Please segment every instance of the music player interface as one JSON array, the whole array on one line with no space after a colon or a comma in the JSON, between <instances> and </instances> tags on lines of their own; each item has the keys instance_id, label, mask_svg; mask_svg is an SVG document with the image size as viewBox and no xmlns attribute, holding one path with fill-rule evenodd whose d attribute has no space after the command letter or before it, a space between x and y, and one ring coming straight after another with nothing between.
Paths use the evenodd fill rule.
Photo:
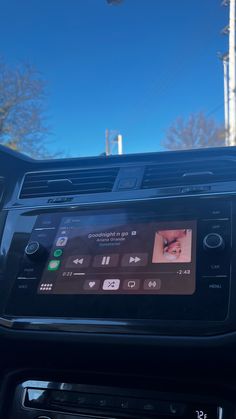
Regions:
<instances>
[{"instance_id":1,"label":"music player interface","mask_svg":"<svg viewBox=\"0 0 236 419\"><path fill-rule=\"evenodd\" d=\"M192 295L195 291L196 227L196 221L192 220L180 221L157 221L154 217L141 219L136 215L128 215L124 213L114 213L103 215L88 215L66 216L62 217L38 290L39 294L150 294L173 295Z\"/></svg>"}]
</instances>

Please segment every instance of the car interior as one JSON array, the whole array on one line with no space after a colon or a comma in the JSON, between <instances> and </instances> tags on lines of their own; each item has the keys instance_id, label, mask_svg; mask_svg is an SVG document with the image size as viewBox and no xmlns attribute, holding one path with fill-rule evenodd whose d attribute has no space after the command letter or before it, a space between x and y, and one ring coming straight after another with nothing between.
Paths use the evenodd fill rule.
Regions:
<instances>
[{"instance_id":1,"label":"car interior","mask_svg":"<svg viewBox=\"0 0 236 419\"><path fill-rule=\"evenodd\" d=\"M37 161L1 146L0 162L1 178L0 328L1 350L1 419L146 418L227 419L236 417L235 349L236 345L236 287L234 280L236 265L234 253L236 239L234 226L236 218L235 183L236 150L232 147L160 153Z\"/></svg>"},{"instance_id":2,"label":"car interior","mask_svg":"<svg viewBox=\"0 0 236 419\"><path fill-rule=\"evenodd\" d=\"M236 58L236 0L2 0L0 18L0 419L236 419Z\"/></svg>"}]
</instances>

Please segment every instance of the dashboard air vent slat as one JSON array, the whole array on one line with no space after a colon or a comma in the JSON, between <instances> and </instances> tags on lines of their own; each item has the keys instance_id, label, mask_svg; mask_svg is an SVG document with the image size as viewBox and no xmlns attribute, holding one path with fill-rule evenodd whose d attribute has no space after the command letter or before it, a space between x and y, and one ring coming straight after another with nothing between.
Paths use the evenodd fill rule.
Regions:
<instances>
[{"instance_id":1,"label":"dashboard air vent slat","mask_svg":"<svg viewBox=\"0 0 236 419\"><path fill-rule=\"evenodd\" d=\"M157 188L189 185L210 183L236 180L236 162L229 160L225 160L211 160L191 162L172 163L152 165L146 167L142 184L142 189Z\"/></svg>"},{"instance_id":2,"label":"dashboard air vent slat","mask_svg":"<svg viewBox=\"0 0 236 419\"><path fill-rule=\"evenodd\" d=\"M43 197L70 195L90 194L94 193L111 192L118 174L119 168L115 167L115 168L69 170L49 172L39 172L26 174L20 194L20 199Z\"/></svg>"}]
</instances>

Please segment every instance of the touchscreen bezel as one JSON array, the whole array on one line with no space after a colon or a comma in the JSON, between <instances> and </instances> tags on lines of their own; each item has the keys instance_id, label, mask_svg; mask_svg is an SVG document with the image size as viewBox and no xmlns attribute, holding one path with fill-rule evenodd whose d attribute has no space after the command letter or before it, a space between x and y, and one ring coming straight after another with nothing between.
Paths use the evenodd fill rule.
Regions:
<instances>
[{"instance_id":1,"label":"touchscreen bezel","mask_svg":"<svg viewBox=\"0 0 236 419\"><path fill-rule=\"evenodd\" d=\"M196 220L197 224L196 257L196 291L191 295L159 295L155 294L149 295L118 295L114 294L104 295L88 294L78 295L44 295L36 294L41 277L35 281L31 281L27 289L20 289L19 282L15 281L5 308L5 314L11 316L50 317L92 319L107 319L174 320L222 320L227 315L228 305L228 285L219 295L208 289L206 282L201 276L203 265L203 257L202 242L205 232L201 226L201 220L205 217L206 209L204 205L187 206L183 203L169 206L167 216L166 203L152 203L148 204L133 204L124 208L122 205L105 209L100 206L93 209L81 208L81 214L95 214L99 212L113 214L118 212L129 213L134 213L138 216L158 217L159 221L170 221L177 220L181 221ZM63 213L73 214L78 212L78 207L74 209L70 208L53 212L46 210L24 212L17 218L17 228L13 236L11 254L15 254L13 249L21 247L18 242L21 237L23 229L32 229L38 216L43 213L49 213L57 230ZM13 260L9 257L9 266L13 266ZM29 240L30 233L22 235ZM54 243L52 237L50 246Z\"/></svg>"}]
</instances>

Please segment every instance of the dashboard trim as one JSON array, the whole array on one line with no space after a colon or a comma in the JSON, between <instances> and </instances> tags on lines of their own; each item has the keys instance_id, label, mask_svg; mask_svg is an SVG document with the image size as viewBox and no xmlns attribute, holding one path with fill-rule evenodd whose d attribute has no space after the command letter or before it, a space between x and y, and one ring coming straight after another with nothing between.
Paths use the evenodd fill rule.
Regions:
<instances>
[{"instance_id":1,"label":"dashboard trim","mask_svg":"<svg viewBox=\"0 0 236 419\"><path fill-rule=\"evenodd\" d=\"M95 333L90 333L83 331L79 332L71 331L59 331L54 329L54 334L52 330L16 328L3 327L0 320L0 331L3 336L11 341L17 341L20 336L23 341L31 341L36 339L37 342L60 342L62 341L69 344L73 343L81 345L97 344L100 345L109 345L114 346L119 345L126 346L130 348L140 345L140 347L151 349L152 348L157 348L162 351L168 347L185 349L190 348L202 349L204 351L213 348L220 354L223 348L229 347L236 348L236 331L226 332L217 335L207 336L197 335L199 336L185 336L181 334L173 336L174 335L143 335L141 334L137 335L133 334L117 333L114 330L113 333L107 333L97 329Z\"/></svg>"},{"instance_id":2,"label":"dashboard trim","mask_svg":"<svg viewBox=\"0 0 236 419\"><path fill-rule=\"evenodd\" d=\"M148 196L141 198L136 197L127 199L98 200L89 202L74 202L72 206L72 204L68 205L68 202L64 204L65 203L54 204L54 203L50 205L46 204L41 205L37 205L37 203L33 206L7 206L3 208L3 211L16 210L23 210L21 209L34 210L40 208L44 209L61 208L75 209L78 208L96 205L111 204L120 204L140 202L168 199L180 199L197 198L202 199L208 198L212 199L219 196L221 197L225 196L226 197L236 196L236 191L232 192L222 191L224 192L201 193L174 195Z\"/></svg>"},{"instance_id":3,"label":"dashboard trim","mask_svg":"<svg viewBox=\"0 0 236 419\"><path fill-rule=\"evenodd\" d=\"M104 319L91 319L87 318L83 319L51 318L40 318L19 317L15 318L6 316L7 317L0 317L0 326L8 329L15 330L54 332L66 332L91 334L98 333L113 335L145 336L168 337L178 338L181 332L178 328L176 324L183 326L189 325L189 321L180 321L175 323L175 327L177 334L172 334L161 333L162 328L164 330L167 325L173 327L173 321L161 321L163 322L153 320L148 322L144 320L137 321ZM210 324L215 326L216 330L215 333L211 328L211 333L202 334L202 331L191 335L182 333L183 338L213 337L228 333L225 330L225 321L212 322L208 322L198 322L198 328L194 329L199 331L201 326L207 329ZM221 333L217 328L220 324L223 328ZM157 332L158 326L159 327L158 334Z\"/></svg>"}]
</instances>

